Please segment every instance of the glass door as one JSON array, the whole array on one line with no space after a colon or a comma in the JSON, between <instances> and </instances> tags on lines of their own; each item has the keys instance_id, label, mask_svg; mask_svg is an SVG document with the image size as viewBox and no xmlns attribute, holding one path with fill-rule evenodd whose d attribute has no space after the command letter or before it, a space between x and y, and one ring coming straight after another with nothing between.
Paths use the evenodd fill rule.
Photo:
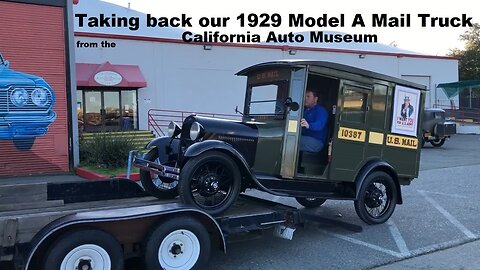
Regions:
<instances>
[{"instance_id":1,"label":"glass door","mask_svg":"<svg viewBox=\"0 0 480 270\"><path fill-rule=\"evenodd\" d=\"M84 91L84 99L83 130L87 132L113 131L117 131L121 129L122 120L122 116L120 104L120 91Z\"/></svg>"},{"instance_id":2,"label":"glass door","mask_svg":"<svg viewBox=\"0 0 480 270\"><path fill-rule=\"evenodd\" d=\"M117 131L121 129L121 122L120 99L120 93L117 91L113 91L111 92L103 92L103 113L104 129L107 131Z\"/></svg>"},{"instance_id":3,"label":"glass door","mask_svg":"<svg viewBox=\"0 0 480 270\"><path fill-rule=\"evenodd\" d=\"M101 131L103 127L102 110L103 112L102 105L102 92L98 91L84 91L84 104L85 108L84 112L84 131L90 132Z\"/></svg>"}]
</instances>

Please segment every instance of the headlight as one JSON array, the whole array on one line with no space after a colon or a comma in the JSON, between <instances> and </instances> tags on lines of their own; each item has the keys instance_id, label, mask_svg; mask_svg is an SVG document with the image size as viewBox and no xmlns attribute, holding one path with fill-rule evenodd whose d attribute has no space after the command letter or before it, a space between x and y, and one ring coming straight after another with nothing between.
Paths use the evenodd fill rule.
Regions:
<instances>
[{"instance_id":1,"label":"headlight","mask_svg":"<svg viewBox=\"0 0 480 270\"><path fill-rule=\"evenodd\" d=\"M23 88L16 88L11 92L11 96L10 97L11 101L15 106L20 107L24 106L28 101L28 91Z\"/></svg>"},{"instance_id":2,"label":"headlight","mask_svg":"<svg viewBox=\"0 0 480 270\"><path fill-rule=\"evenodd\" d=\"M34 104L40 107L44 107L48 104L49 100L49 97L48 92L46 89L42 88L37 88L32 92L31 97Z\"/></svg>"},{"instance_id":3,"label":"headlight","mask_svg":"<svg viewBox=\"0 0 480 270\"><path fill-rule=\"evenodd\" d=\"M203 126L197 122L194 122L191 127L190 130L190 139L194 141L201 137L201 133L203 133Z\"/></svg>"},{"instance_id":4,"label":"headlight","mask_svg":"<svg viewBox=\"0 0 480 270\"><path fill-rule=\"evenodd\" d=\"M174 137L181 133L181 129L179 125L173 121L171 121L168 126L168 136L173 138Z\"/></svg>"}]
</instances>

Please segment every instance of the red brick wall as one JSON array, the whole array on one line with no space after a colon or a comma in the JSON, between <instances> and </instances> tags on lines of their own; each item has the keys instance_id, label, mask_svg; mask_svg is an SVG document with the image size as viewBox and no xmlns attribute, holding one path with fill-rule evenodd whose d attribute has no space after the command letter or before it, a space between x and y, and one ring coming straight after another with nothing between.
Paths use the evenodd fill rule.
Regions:
<instances>
[{"instance_id":1,"label":"red brick wall","mask_svg":"<svg viewBox=\"0 0 480 270\"><path fill-rule=\"evenodd\" d=\"M48 132L45 136L37 137L33 146L30 151L18 151L11 140L0 140L0 176L11 176L58 173L69 170L67 117L65 40L65 28L64 9L60 7L45 6L30 4L16 3L0 1L0 51L9 62L12 69L43 77L53 88L56 98L54 110L57 114L55 122L50 125Z\"/></svg>"}]
</instances>

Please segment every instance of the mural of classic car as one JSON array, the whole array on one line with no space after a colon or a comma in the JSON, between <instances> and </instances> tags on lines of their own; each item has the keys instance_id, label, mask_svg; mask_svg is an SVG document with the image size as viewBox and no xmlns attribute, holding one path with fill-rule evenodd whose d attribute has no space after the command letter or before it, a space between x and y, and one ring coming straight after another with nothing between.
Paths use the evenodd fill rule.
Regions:
<instances>
[{"instance_id":1,"label":"mural of classic car","mask_svg":"<svg viewBox=\"0 0 480 270\"><path fill-rule=\"evenodd\" d=\"M49 125L54 122L56 118L56 114L53 110L55 100L55 96L53 91L49 84L42 78L37 76L13 70L9 68L9 62L3 58L0 52L0 140L12 140L16 148L23 151L30 150L36 138L47 133Z\"/></svg>"}]
</instances>

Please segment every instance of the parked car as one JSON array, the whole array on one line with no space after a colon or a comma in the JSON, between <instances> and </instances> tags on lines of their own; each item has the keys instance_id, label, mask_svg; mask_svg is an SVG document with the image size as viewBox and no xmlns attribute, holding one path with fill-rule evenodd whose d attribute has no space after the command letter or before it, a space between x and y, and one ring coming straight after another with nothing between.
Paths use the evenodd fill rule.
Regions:
<instances>
[{"instance_id":1,"label":"parked car","mask_svg":"<svg viewBox=\"0 0 480 270\"><path fill-rule=\"evenodd\" d=\"M0 54L0 139L5 140L12 140L18 150L30 150L36 138L46 134L49 126L56 118L56 114L53 110L55 100L55 96L53 90L45 80L37 76L20 72L9 68L9 62Z\"/></svg>"},{"instance_id":2,"label":"parked car","mask_svg":"<svg viewBox=\"0 0 480 270\"><path fill-rule=\"evenodd\" d=\"M445 112L443 109L435 108L429 108L424 110L422 126L423 133L422 148L426 142L430 142L434 147L441 147L445 143L446 139L455 134L456 134L456 122L447 121L446 118Z\"/></svg>"},{"instance_id":3,"label":"parked car","mask_svg":"<svg viewBox=\"0 0 480 270\"><path fill-rule=\"evenodd\" d=\"M425 87L408 81L340 64L317 61L285 60L258 64L240 71L237 75L248 76L242 121L236 121L191 115L184 120L182 126L171 121L168 129L169 136L154 139L146 147L151 150L144 156L134 158L133 163L140 168L141 182L147 191L160 198L174 197L179 194L182 201L196 206L211 214L216 215L226 211L236 199L239 193L250 187L276 195L294 197L304 207L318 207L328 199L342 199L353 200L358 216L368 224L384 223L392 214L396 205L402 203L400 184L408 184L418 176L420 155L419 142L422 134L419 123L425 96ZM328 133L325 146L320 152L300 151L305 91L311 88L319 89L327 115ZM407 93L410 109L408 116L403 116L397 109L406 98Z\"/></svg>"}]
</instances>

